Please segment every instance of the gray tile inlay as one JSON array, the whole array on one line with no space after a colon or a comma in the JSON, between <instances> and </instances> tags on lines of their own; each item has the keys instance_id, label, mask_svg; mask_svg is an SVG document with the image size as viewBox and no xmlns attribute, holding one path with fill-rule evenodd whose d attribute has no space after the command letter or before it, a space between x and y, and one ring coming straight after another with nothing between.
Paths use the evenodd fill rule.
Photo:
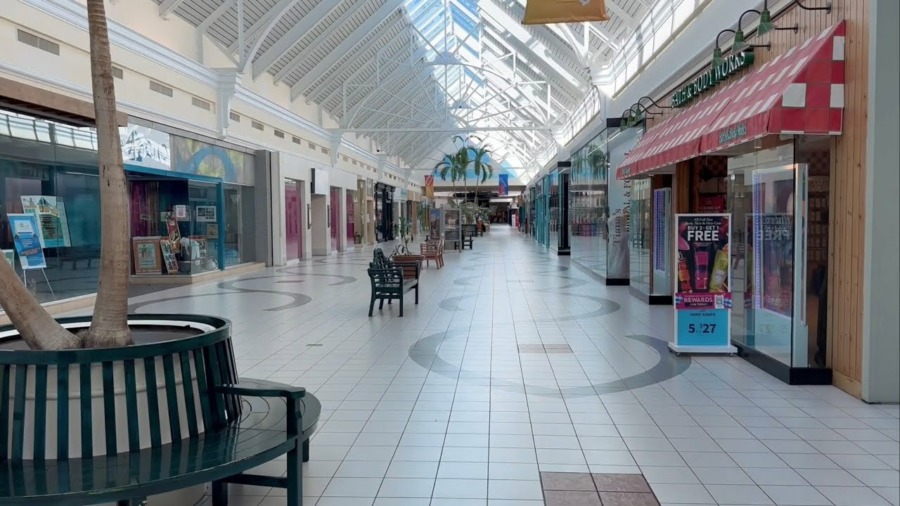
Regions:
<instances>
[{"instance_id":1,"label":"gray tile inlay","mask_svg":"<svg viewBox=\"0 0 900 506\"><path fill-rule=\"evenodd\" d=\"M397 302L371 318L366 317L370 289L365 270L373 252L371 247L223 280L138 294L129 301L136 312L186 312L227 316L232 321L236 363L241 375L303 386L320 398L324 409L312 445L312 461L304 465L304 504L400 506L541 506L541 472L595 473L645 476L653 493L622 490L547 491L547 499L571 498L605 506L643 506L654 494L662 504L712 504L744 499L789 504L799 501L841 504L897 504L900 460L900 408L895 405L867 405L830 386L787 386L738 357L676 357L666 349L673 332L672 308L649 306L630 296L627 288L605 286L583 270L570 268L570 259L553 255L509 227L495 226L484 236L475 239L473 252L445 252L445 268L423 270L419 306L407 301L404 317L399 319ZM234 486L233 504L284 505L283 490ZM259 472L283 473L283 460ZM747 497L734 497L728 489L740 485ZM550 345L568 346L572 352L553 353Z\"/></svg>"}]
</instances>

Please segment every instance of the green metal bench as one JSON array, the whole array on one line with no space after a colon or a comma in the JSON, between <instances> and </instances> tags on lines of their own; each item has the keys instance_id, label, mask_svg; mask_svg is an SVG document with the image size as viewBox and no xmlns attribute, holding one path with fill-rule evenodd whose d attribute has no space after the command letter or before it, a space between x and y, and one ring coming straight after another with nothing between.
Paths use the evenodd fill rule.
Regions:
<instances>
[{"instance_id":1,"label":"green metal bench","mask_svg":"<svg viewBox=\"0 0 900 506\"><path fill-rule=\"evenodd\" d=\"M371 296L368 317L373 315L375 302L380 301L379 310L383 309L384 302L386 299L390 305L393 299L399 300L399 317L403 316L404 293L415 290L415 304L419 304L419 277L421 269L421 262L417 261L407 262L393 262L387 259L381 249L377 248L374 252L373 262L369 265L368 274L371 285Z\"/></svg>"},{"instance_id":2,"label":"green metal bench","mask_svg":"<svg viewBox=\"0 0 900 506\"><path fill-rule=\"evenodd\" d=\"M112 349L73 350L60 352L0 351L0 504L25 504L82 505L114 502L120 506L133 506L149 496L211 482L214 506L227 505L227 483L287 488L287 505L302 505L301 462L309 459L309 439L316 427L322 405L304 389L261 380L239 380L230 335L230 324L226 326L199 336L159 343ZM286 477L246 474L248 470L287 454ZM153 320L164 316L140 315L131 318Z\"/></svg>"}]
</instances>

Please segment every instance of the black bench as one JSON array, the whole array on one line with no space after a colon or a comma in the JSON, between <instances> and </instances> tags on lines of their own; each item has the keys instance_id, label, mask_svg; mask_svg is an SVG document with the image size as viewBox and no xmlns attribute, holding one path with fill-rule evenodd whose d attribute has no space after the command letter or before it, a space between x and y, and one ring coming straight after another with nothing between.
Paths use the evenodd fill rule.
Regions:
<instances>
[{"instance_id":1,"label":"black bench","mask_svg":"<svg viewBox=\"0 0 900 506\"><path fill-rule=\"evenodd\" d=\"M193 338L108 350L93 349L58 352L0 352L0 505L81 505L114 502L120 506L137 505L146 497L211 482L214 506L227 505L227 483L287 488L287 505L302 505L302 462L309 459L309 439L315 428L322 408L317 398L302 388L259 380L238 380L229 327ZM246 471L287 454L287 472L285 477L250 474ZM116 396L124 395L114 384L117 374L124 374L125 409L118 408ZM70 442L70 421L80 420L80 443ZM102 392L102 408L89 397L76 400L77 392ZM47 385L58 391L62 403L48 404ZM138 379L161 389L135 387ZM149 434L150 446L142 448L140 441ZM128 427L125 433L115 428L122 423ZM72 458L73 447L84 457ZM51 425L56 434L46 432Z\"/></svg>"},{"instance_id":2,"label":"black bench","mask_svg":"<svg viewBox=\"0 0 900 506\"><path fill-rule=\"evenodd\" d=\"M419 278L421 267L421 261L413 261L393 262L387 259L381 249L377 248L374 252L373 262L369 264L368 274L371 285L371 296L368 317L372 316L376 300L380 301L379 310L383 309L384 302L386 299L390 305L393 299L400 300L399 317L403 316L404 293L415 290L415 304L419 304Z\"/></svg>"},{"instance_id":3,"label":"black bench","mask_svg":"<svg viewBox=\"0 0 900 506\"><path fill-rule=\"evenodd\" d=\"M467 246L471 250L473 247L473 239L475 235L475 231L476 229L475 225L463 225L461 231L460 250L464 250Z\"/></svg>"}]
</instances>

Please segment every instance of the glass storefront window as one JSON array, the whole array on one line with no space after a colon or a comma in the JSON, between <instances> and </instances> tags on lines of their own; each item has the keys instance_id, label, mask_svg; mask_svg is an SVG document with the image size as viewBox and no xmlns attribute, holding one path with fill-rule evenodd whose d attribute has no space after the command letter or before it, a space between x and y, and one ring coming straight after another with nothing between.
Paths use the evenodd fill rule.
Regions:
<instances>
[{"instance_id":1,"label":"glass storefront window","mask_svg":"<svg viewBox=\"0 0 900 506\"><path fill-rule=\"evenodd\" d=\"M630 238L631 242L630 247L631 254L630 269L630 285L635 288L641 293L648 295L651 293L650 255L651 239L650 230L652 215L652 201L651 178L633 180L631 187Z\"/></svg>"},{"instance_id":2,"label":"glass storefront window","mask_svg":"<svg viewBox=\"0 0 900 506\"><path fill-rule=\"evenodd\" d=\"M827 300L827 213L829 162L829 144L821 139L802 139L795 145L791 143L729 159L728 169L729 179L728 207L734 218L736 251L732 253L734 307L732 313L732 340L793 367L825 367L827 360L825 319ZM807 216L807 221L797 220L795 216Z\"/></svg>"},{"instance_id":3,"label":"glass storefront window","mask_svg":"<svg viewBox=\"0 0 900 506\"><path fill-rule=\"evenodd\" d=\"M95 293L99 264L99 247L100 241L99 178L93 130L73 127L17 113L0 111L0 219L0 246L4 257L12 261L18 273L41 303ZM42 242L46 268L24 271L15 247L8 214L34 214ZM72 139L73 131L88 140L84 148L78 147ZM57 133L70 139L68 143L57 143Z\"/></svg>"},{"instance_id":4,"label":"glass storefront window","mask_svg":"<svg viewBox=\"0 0 900 506\"><path fill-rule=\"evenodd\" d=\"M548 228L549 234L548 241L548 245L555 249L559 246L559 223L561 208L559 189L561 176L557 168L546 177L549 185L548 206Z\"/></svg>"}]
</instances>

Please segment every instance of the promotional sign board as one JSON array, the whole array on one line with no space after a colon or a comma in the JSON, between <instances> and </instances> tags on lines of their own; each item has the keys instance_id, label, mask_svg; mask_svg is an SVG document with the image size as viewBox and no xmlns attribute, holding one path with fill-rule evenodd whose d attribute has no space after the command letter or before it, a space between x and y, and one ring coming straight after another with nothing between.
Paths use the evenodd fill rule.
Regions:
<instances>
[{"instance_id":1,"label":"promotional sign board","mask_svg":"<svg viewBox=\"0 0 900 506\"><path fill-rule=\"evenodd\" d=\"M675 319L675 342L668 346L677 353L736 353L736 348L730 344L730 314L732 299L729 285L730 259L730 224L731 218L729 214L678 214L676 218L676 233L675 242L678 276L674 301Z\"/></svg>"},{"instance_id":2,"label":"promotional sign board","mask_svg":"<svg viewBox=\"0 0 900 506\"><path fill-rule=\"evenodd\" d=\"M39 226L38 231L38 236L43 248L71 247L66 208L62 198L51 196L21 196L22 205L24 214L31 214L35 216Z\"/></svg>"},{"instance_id":3,"label":"promotional sign board","mask_svg":"<svg viewBox=\"0 0 900 506\"><path fill-rule=\"evenodd\" d=\"M498 178L499 179L499 183L498 196L505 196L509 194L509 174L500 174Z\"/></svg>"},{"instance_id":4,"label":"promotional sign board","mask_svg":"<svg viewBox=\"0 0 900 506\"><path fill-rule=\"evenodd\" d=\"M13 236L15 249L18 254L22 270L37 269L43 269L47 266L40 239L40 235L38 223L36 217L32 214L7 214Z\"/></svg>"}]
</instances>

